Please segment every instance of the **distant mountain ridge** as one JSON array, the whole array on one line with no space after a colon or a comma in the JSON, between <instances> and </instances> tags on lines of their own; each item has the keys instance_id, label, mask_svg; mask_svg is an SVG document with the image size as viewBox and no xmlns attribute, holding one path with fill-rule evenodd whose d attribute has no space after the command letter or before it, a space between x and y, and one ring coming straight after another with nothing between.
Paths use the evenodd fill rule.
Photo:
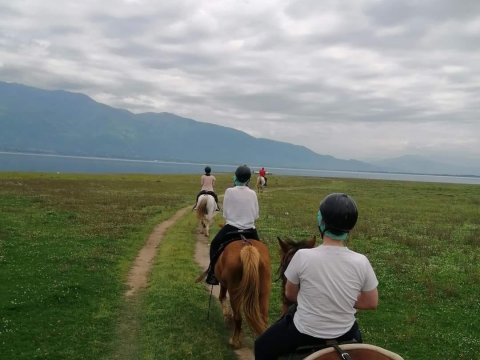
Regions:
<instances>
[{"instance_id":1,"label":"distant mountain ridge","mask_svg":"<svg viewBox=\"0 0 480 360\"><path fill-rule=\"evenodd\" d=\"M370 171L382 170L377 167L360 161L337 159L331 156L317 154L305 147L277 141L253 137L243 132L229 128L200 122L168 113L150 113L134 114L126 110L118 109L96 102L85 95L63 91L48 91L17 84L0 82L0 151L20 151L55 154L128 158L133 159L180 161L235 164L245 163L254 165L335 170Z\"/></svg>"},{"instance_id":2,"label":"distant mountain ridge","mask_svg":"<svg viewBox=\"0 0 480 360\"><path fill-rule=\"evenodd\" d=\"M65 155L186 162L228 164L248 164L252 166L281 167L304 169L380 172L399 172L433 174L468 175L480 176L480 167L469 168L435 162L416 156L409 156L372 162L339 159L332 156L318 154L303 146L251 136L235 129L201 122L169 113L148 113L134 114L127 110L115 108L97 102L86 95L59 90L45 90L14 83L0 82L0 151L25 152Z\"/></svg>"}]
</instances>

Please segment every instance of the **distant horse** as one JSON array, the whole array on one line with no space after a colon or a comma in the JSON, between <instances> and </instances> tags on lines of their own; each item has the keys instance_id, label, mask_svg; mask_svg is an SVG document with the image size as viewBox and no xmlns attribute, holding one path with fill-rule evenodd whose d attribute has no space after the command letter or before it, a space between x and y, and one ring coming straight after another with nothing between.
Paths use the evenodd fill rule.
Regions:
<instances>
[{"instance_id":1,"label":"distant horse","mask_svg":"<svg viewBox=\"0 0 480 360\"><path fill-rule=\"evenodd\" d=\"M343 359L358 360L404 360L401 356L385 349L373 345L360 343L355 343L351 344L321 345L307 346L298 349L293 353L279 357L279 360L339 360ZM280 265L277 271L280 279L282 279L282 317L286 314L290 306L294 304L289 301L285 296L285 290L286 278L284 273L294 255L299 249L306 248L314 248L316 241L316 236L306 241L283 240L279 237L277 237L280 247Z\"/></svg>"},{"instance_id":2,"label":"distant horse","mask_svg":"<svg viewBox=\"0 0 480 360\"><path fill-rule=\"evenodd\" d=\"M258 176L256 182L257 193L258 192L262 192L265 186L265 178L262 176Z\"/></svg>"},{"instance_id":3,"label":"distant horse","mask_svg":"<svg viewBox=\"0 0 480 360\"><path fill-rule=\"evenodd\" d=\"M282 306L281 317L287 313L288 309L293 303L288 300L285 295L285 290L286 278L284 274L290 262L294 255L299 249L306 248L314 248L316 241L316 236L308 240L300 241L296 241L289 239L283 240L279 237L277 237L280 247L280 264L278 270L277 269L278 278L282 280L281 294L282 298Z\"/></svg>"},{"instance_id":4,"label":"distant horse","mask_svg":"<svg viewBox=\"0 0 480 360\"><path fill-rule=\"evenodd\" d=\"M238 349L241 345L241 336L242 314L255 334L259 335L265 331L268 325L268 311L271 286L271 264L268 248L262 241L244 238L229 243L222 252L215 266L215 275L220 283L220 290L219 299L222 306L223 315L226 320L234 320L234 332L228 343ZM227 291L230 299L230 308L226 302Z\"/></svg>"},{"instance_id":5,"label":"distant horse","mask_svg":"<svg viewBox=\"0 0 480 360\"><path fill-rule=\"evenodd\" d=\"M209 237L209 229L213 221L213 219L216 213L216 202L213 196L208 194L203 194L199 196L196 206L196 213L199 220L202 226L202 231L205 236Z\"/></svg>"}]
</instances>

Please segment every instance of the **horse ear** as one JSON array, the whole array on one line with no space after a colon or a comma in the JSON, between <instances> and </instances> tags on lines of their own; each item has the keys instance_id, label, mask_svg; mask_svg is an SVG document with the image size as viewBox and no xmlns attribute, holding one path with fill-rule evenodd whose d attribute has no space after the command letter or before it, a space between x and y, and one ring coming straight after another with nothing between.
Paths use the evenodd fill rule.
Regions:
<instances>
[{"instance_id":1,"label":"horse ear","mask_svg":"<svg viewBox=\"0 0 480 360\"><path fill-rule=\"evenodd\" d=\"M309 248L313 248L315 246L316 240L316 236L313 236L311 239L307 240L306 245Z\"/></svg>"},{"instance_id":2,"label":"horse ear","mask_svg":"<svg viewBox=\"0 0 480 360\"><path fill-rule=\"evenodd\" d=\"M281 248L282 252L285 253L289 250L290 246L283 240L278 236L277 235L277 239Z\"/></svg>"}]
</instances>

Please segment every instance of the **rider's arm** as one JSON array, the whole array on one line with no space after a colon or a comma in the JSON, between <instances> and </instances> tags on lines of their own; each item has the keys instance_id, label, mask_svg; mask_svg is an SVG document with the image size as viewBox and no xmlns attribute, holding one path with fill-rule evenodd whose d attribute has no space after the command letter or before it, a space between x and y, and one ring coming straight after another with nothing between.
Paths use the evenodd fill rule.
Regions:
<instances>
[{"instance_id":1,"label":"rider's arm","mask_svg":"<svg viewBox=\"0 0 480 360\"><path fill-rule=\"evenodd\" d=\"M378 305L378 292L377 288L373 289L374 290L360 292L360 293L354 306L357 309L367 310L372 309L376 309Z\"/></svg>"},{"instance_id":2,"label":"rider's arm","mask_svg":"<svg viewBox=\"0 0 480 360\"><path fill-rule=\"evenodd\" d=\"M294 284L288 280L286 281L285 290L285 295L288 300L292 302L297 302L297 296L300 288L298 284Z\"/></svg>"}]
</instances>

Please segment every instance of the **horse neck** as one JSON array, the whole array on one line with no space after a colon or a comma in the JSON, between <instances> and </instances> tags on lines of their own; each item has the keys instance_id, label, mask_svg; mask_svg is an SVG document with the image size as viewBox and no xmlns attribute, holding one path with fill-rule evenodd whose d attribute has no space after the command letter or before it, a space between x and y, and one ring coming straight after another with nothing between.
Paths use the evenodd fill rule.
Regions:
<instances>
[{"instance_id":1,"label":"horse neck","mask_svg":"<svg viewBox=\"0 0 480 360\"><path fill-rule=\"evenodd\" d=\"M282 280L283 286L285 286L286 280L285 276L284 274L291 260L295 254L300 248L291 247L287 252L282 255L279 267L277 271L278 275Z\"/></svg>"}]
</instances>

